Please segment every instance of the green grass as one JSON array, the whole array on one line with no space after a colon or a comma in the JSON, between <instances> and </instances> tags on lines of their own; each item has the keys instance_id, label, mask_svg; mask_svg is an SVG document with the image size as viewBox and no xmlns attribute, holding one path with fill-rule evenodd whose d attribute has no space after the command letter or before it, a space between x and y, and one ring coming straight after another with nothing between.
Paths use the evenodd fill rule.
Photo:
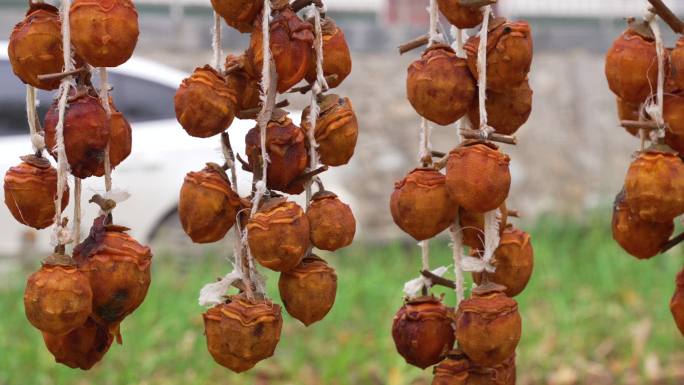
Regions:
<instances>
[{"instance_id":1,"label":"green grass","mask_svg":"<svg viewBox=\"0 0 684 385\"><path fill-rule=\"evenodd\" d=\"M22 302L24 273L4 278L0 290L0 385L118 384L291 384L314 385L379 384L395 385L428 383L429 373L407 366L396 353L390 335L392 317L401 304L403 283L417 275L419 264L418 247L397 244L384 247L355 246L327 258L338 271L339 287L335 307L324 321L307 328L286 315L281 341L274 358L260 364L249 374L238 376L216 365L206 351L201 318L202 309L197 304L198 291L203 284L226 272L225 258L217 256L189 260L156 255L152 287L144 304L122 324L124 346L113 346L103 362L88 372L69 369L55 363L44 347L39 333L24 318ZM525 292L518 297L524 323L523 337L518 354L520 384L546 383L561 375L574 375L581 384L623 383L629 379L642 378L637 383L648 383L660 373L666 378L684 363L684 341L672 322L668 305L674 286L674 275L682 266L681 250L647 261L639 261L623 253L611 239L605 212L581 224L548 218L541 218L532 230L536 261L533 279ZM434 266L450 264L450 252L445 241L433 243L432 262ZM277 298L277 276L268 274L269 293ZM453 293L446 292L446 302L453 303ZM680 383L673 379L657 383Z\"/></svg>"}]
</instances>

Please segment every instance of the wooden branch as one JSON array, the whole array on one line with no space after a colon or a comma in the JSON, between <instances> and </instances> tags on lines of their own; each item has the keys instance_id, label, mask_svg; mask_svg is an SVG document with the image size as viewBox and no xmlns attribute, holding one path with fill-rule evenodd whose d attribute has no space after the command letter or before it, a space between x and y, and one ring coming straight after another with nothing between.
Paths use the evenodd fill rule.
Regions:
<instances>
[{"instance_id":1,"label":"wooden branch","mask_svg":"<svg viewBox=\"0 0 684 385\"><path fill-rule=\"evenodd\" d=\"M623 120L620 122L622 127L626 128L630 128L650 130L654 130L659 128L659 125L654 121L637 121L627 120Z\"/></svg>"},{"instance_id":2,"label":"wooden branch","mask_svg":"<svg viewBox=\"0 0 684 385\"><path fill-rule=\"evenodd\" d=\"M472 139L487 140L513 145L517 145L517 140L515 136L504 135L500 134L494 133L489 134L486 138L482 136L482 131L478 130L472 130L462 129L461 134L464 138L468 139Z\"/></svg>"},{"instance_id":3,"label":"wooden branch","mask_svg":"<svg viewBox=\"0 0 684 385\"><path fill-rule=\"evenodd\" d=\"M489 5L495 4L499 1L497 0L461 0L457 3L462 6L464 7L473 8L478 8Z\"/></svg>"},{"instance_id":4,"label":"wooden branch","mask_svg":"<svg viewBox=\"0 0 684 385\"><path fill-rule=\"evenodd\" d=\"M682 233L668 241L661 249L661 253L664 253L668 251L684 241L684 233Z\"/></svg>"},{"instance_id":5,"label":"wooden branch","mask_svg":"<svg viewBox=\"0 0 684 385\"><path fill-rule=\"evenodd\" d=\"M648 0L652 7L652 11L659 16L662 20L666 22L674 32L680 34L684 33L684 24L667 6L662 0Z\"/></svg>"},{"instance_id":6,"label":"wooden branch","mask_svg":"<svg viewBox=\"0 0 684 385\"><path fill-rule=\"evenodd\" d=\"M400 55L428 44L429 40L429 35L425 34L403 44L398 47Z\"/></svg>"},{"instance_id":7,"label":"wooden branch","mask_svg":"<svg viewBox=\"0 0 684 385\"><path fill-rule=\"evenodd\" d=\"M447 155L447 153L433 150L431 153L432 157L438 158L442 158Z\"/></svg>"},{"instance_id":8,"label":"wooden branch","mask_svg":"<svg viewBox=\"0 0 684 385\"><path fill-rule=\"evenodd\" d=\"M247 162L243 159L242 158L239 153L237 153L235 154L237 159L241 164L244 171L252 172L248 162Z\"/></svg>"},{"instance_id":9,"label":"wooden branch","mask_svg":"<svg viewBox=\"0 0 684 385\"><path fill-rule=\"evenodd\" d=\"M438 276L427 270L422 270L421 273L424 277L429 279L432 281L433 285L437 285L442 286L453 289L457 288L456 287L456 283L452 281L442 277Z\"/></svg>"},{"instance_id":10,"label":"wooden branch","mask_svg":"<svg viewBox=\"0 0 684 385\"><path fill-rule=\"evenodd\" d=\"M38 79L41 81L57 79L61 79L70 76L76 75L86 71L88 70L84 67L83 67L69 71L58 73L46 74L42 75L38 75Z\"/></svg>"},{"instance_id":11,"label":"wooden branch","mask_svg":"<svg viewBox=\"0 0 684 385\"><path fill-rule=\"evenodd\" d=\"M302 174L296 178L290 183L288 187L292 187L308 181L314 177L326 171L330 168L326 165L325 165L313 170Z\"/></svg>"},{"instance_id":12,"label":"wooden branch","mask_svg":"<svg viewBox=\"0 0 684 385\"><path fill-rule=\"evenodd\" d=\"M252 120L256 119L261 111L261 106L257 107L240 111L236 115L237 118L244 120L250 119ZM277 103L274 108L284 108L290 106L289 101L286 99Z\"/></svg>"},{"instance_id":13,"label":"wooden branch","mask_svg":"<svg viewBox=\"0 0 684 385\"><path fill-rule=\"evenodd\" d=\"M308 84L300 87L296 87L289 90L288 93L298 93L305 94L312 90L313 84L314 83L310 83ZM338 75L334 74L325 77L327 83L335 82L338 78Z\"/></svg>"},{"instance_id":14,"label":"wooden branch","mask_svg":"<svg viewBox=\"0 0 684 385\"><path fill-rule=\"evenodd\" d=\"M520 212L518 210L514 209L510 209L508 210L507 211L507 216L510 217L517 218L521 218Z\"/></svg>"}]
</instances>

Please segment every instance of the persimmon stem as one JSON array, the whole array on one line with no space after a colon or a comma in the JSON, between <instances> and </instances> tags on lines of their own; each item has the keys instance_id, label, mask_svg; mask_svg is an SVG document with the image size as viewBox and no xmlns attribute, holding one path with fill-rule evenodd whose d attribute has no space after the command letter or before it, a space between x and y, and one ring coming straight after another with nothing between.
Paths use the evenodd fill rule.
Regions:
<instances>
[{"instance_id":1,"label":"persimmon stem","mask_svg":"<svg viewBox=\"0 0 684 385\"><path fill-rule=\"evenodd\" d=\"M661 249L661 253L664 253L668 251L684 241L684 233L682 233L668 241Z\"/></svg>"}]
</instances>

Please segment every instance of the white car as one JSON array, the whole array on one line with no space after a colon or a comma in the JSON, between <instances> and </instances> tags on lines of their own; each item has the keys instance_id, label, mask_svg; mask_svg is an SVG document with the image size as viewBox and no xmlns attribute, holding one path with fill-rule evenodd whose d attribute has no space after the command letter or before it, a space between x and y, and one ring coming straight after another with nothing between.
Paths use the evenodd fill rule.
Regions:
<instances>
[{"instance_id":1,"label":"white car","mask_svg":"<svg viewBox=\"0 0 684 385\"><path fill-rule=\"evenodd\" d=\"M204 139L189 137L176 121L173 104L174 92L187 74L141 58L133 58L122 66L110 70L110 82L114 88L112 93L117 106L131 123L133 131L133 146L131 155L113 171L114 187L128 191L132 196L114 210L115 222L131 228L131 235L142 242L152 242L165 224L177 228L177 206L180 189L186 172L202 169L207 161L223 164L219 137ZM7 57L7 44L0 41L0 171L4 175L7 169L20 162L19 157L32 152L25 113L25 85L14 76ZM41 252L50 250L50 229L35 232L36 238L30 235L33 230L16 222L3 203L0 212L0 255L11 255L20 251L27 236L35 240L35 245ZM83 181L83 233L87 234L89 227L97 213L97 207L87 203L91 196L104 190L103 178L90 177ZM256 124L252 121L236 120L228 130L234 150L244 156L244 135ZM239 170L239 193L245 197L251 190L251 174ZM54 94L40 91L39 116L43 117L51 102ZM174 231L172 241L190 241L182 231ZM73 217L73 201L64 212L69 217ZM293 120L298 119L300 113L292 113Z\"/></svg>"}]
</instances>

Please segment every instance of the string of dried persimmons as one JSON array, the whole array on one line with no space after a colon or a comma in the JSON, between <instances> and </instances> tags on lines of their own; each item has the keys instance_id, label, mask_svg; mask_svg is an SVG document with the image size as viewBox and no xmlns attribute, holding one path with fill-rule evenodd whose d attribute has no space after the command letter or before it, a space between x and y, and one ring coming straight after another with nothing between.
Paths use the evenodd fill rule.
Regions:
<instances>
[{"instance_id":1,"label":"string of dried persimmons","mask_svg":"<svg viewBox=\"0 0 684 385\"><path fill-rule=\"evenodd\" d=\"M684 213L684 122L684 95L684 38L680 38L675 48L665 48L658 21L658 16L669 25L676 34L684 34L684 23L660 0L648 0L652 6L643 19L628 18L628 27L614 43L607 54L605 70L609 86L617 97L618 113L621 124L629 133L641 139L641 148L635 155L627 173L623 189L617 196L614 205L612 224L613 237L624 250L638 259L645 260L665 252L684 241L684 234L670 239L675 229L675 219ZM670 307L679 330L684 336L684 269L676 276L676 288Z\"/></svg>"},{"instance_id":2,"label":"string of dried persimmons","mask_svg":"<svg viewBox=\"0 0 684 385\"><path fill-rule=\"evenodd\" d=\"M5 202L13 216L21 223L37 229L53 226L54 254L45 259L40 270L29 277L24 297L26 315L31 324L42 331L46 346L58 362L73 368L88 369L103 358L115 338L121 344L120 323L144 301L150 282L151 251L126 234L127 229L113 224L112 210L129 196L126 192L112 188L111 170L131 154L131 126L116 108L110 96L106 68L121 65L131 57L138 40L138 17L136 9L130 0L111 0L106 3L93 0L61 0L61 10L43 1L29 1L29 9L24 20L17 24L11 34L8 51L13 71L27 86L27 113L34 153L23 157L22 163L7 172L4 179ZM100 205L100 215L95 221L87 238L80 244L81 198L81 180L92 176L105 176L105 194L93 196L90 202ZM41 128L36 108L36 90L58 91ZM68 173L74 176L74 213L72 230L68 230L63 211L69 202ZM95 70L100 76L100 88L93 87L90 76ZM45 149L57 162L57 170L43 154ZM67 254L67 244L74 244L71 256Z\"/></svg>"},{"instance_id":3,"label":"string of dried persimmons","mask_svg":"<svg viewBox=\"0 0 684 385\"><path fill-rule=\"evenodd\" d=\"M514 134L527 120L531 112L532 94L528 81L533 52L530 26L524 21L513 22L493 16L491 6L497 0L430 0L430 29L428 34L399 47L401 53L428 44L428 49L408 69L407 90L409 102L423 119L421 130L420 166L396 184L390 205L395 224L421 243L423 265L420 277L405 284L406 301L394 319L392 333L398 351L408 363L423 369L435 365L433 385L486 383L515 384L515 350L520 339L522 328L517 302L513 298L526 287L533 271L533 251L529 235L506 222L517 213L505 207L511 181L508 158L493 142L516 144ZM451 228L456 280L452 281L442 277L447 271L446 266L430 271L428 240ZM465 140L448 154L433 151L430 145L431 121L444 126L459 122L459 133ZM429 294L433 284L456 289L456 309L443 305L443 299ZM453 26L454 46L446 45L446 35L438 29L440 12ZM462 271L472 272L476 286L466 300ZM464 42L463 30L480 26L480 32ZM471 256L463 256L463 246L470 247Z\"/></svg>"},{"instance_id":4,"label":"string of dried persimmons","mask_svg":"<svg viewBox=\"0 0 684 385\"><path fill-rule=\"evenodd\" d=\"M351 72L351 57L343 32L326 13L324 4L317 0L211 0L215 12L214 39L214 65L198 68L181 85L175 97L177 119L189 135L206 139L220 134L225 164L210 163L201 171L187 173L180 195L179 213L183 229L195 243L211 243L223 239L232 227L236 234L231 271L217 282L208 284L200 292L200 305L210 307L203 315L208 349L216 362L235 372L244 372L274 354L282 329L281 307L270 300L265 290L264 277L255 269L257 264L280 273L279 292L287 312L307 326L324 318L333 306L337 289L336 271L313 252L313 248L332 251L348 246L354 238L356 223L350 208L333 193L325 190L319 176L330 167L346 165L354 154L358 133L358 124L349 99L325 92L341 83ZM221 19L240 32L251 34L250 47L240 56L229 55L221 64ZM229 128L235 117L256 120L257 124L245 137L247 162L234 152L230 142ZM310 105L302 112L301 127L295 125L283 108L290 104L285 100L276 102L277 95L288 92L311 93ZM239 193L236 159L254 176L249 198L242 198ZM306 211L283 194L298 195L305 192L307 201ZM304 79L309 84L295 88ZM312 188L315 183L319 191L314 194ZM239 291L230 295L231 286Z\"/></svg>"}]
</instances>

